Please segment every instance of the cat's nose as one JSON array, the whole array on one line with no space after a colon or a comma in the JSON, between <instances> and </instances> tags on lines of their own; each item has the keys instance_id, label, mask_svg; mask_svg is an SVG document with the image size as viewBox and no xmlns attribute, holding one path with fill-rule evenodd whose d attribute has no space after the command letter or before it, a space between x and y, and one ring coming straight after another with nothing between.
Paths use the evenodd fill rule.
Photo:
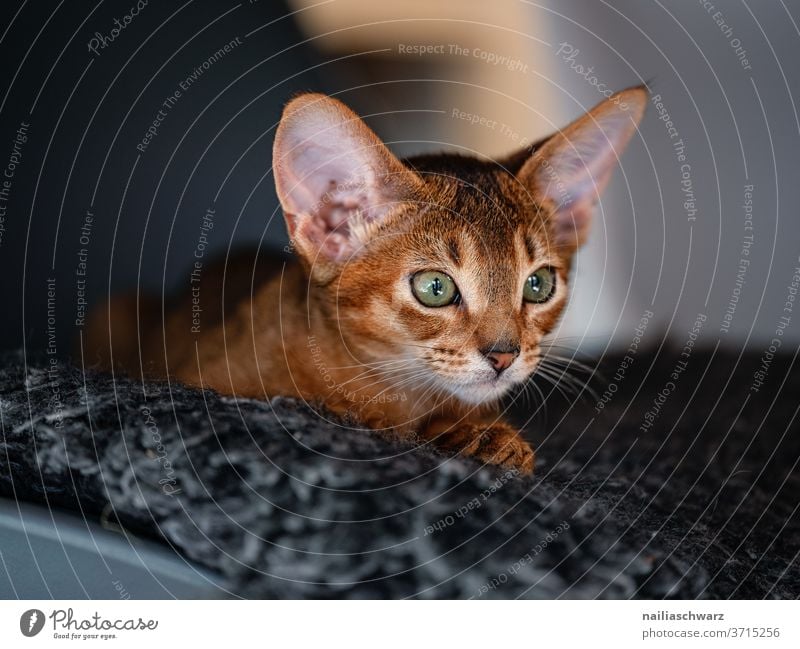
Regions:
<instances>
[{"instance_id":1,"label":"cat's nose","mask_svg":"<svg viewBox=\"0 0 800 649\"><path fill-rule=\"evenodd\" d=\"M494 348L486 351L484 354L498 375L511 366L511 365L519 354L520 350L519 347L508 347L506 348L498 349Z\"/></svg>"}]
</instances>

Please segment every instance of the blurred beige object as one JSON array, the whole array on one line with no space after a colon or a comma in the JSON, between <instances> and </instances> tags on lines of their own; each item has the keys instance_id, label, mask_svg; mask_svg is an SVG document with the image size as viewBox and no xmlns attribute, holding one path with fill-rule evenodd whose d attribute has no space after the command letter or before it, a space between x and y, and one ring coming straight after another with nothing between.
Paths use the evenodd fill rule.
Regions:
<instances>
[{"instance_id":1,"label":"blurred beige object","mask_svg":"<svg viewBox=\"0 0 800 649\"><path fill-rule=\"evenodd\" d=\"M305 33L314 38L315 46L333 56L372 51L377 58L423 62L442 79L453 83L432 84L429 103L450 114L445 132L438 131L440 141L452 142L485 156L500 156L555 129L557 92L549 81L553 57L551 43L546 39L548 12L514 0L488 2L481 0L395 0L376 2L357 0L291 0L298 22ZM473 117L454 117L463 113Z\"/></svg>"}]
</instances>

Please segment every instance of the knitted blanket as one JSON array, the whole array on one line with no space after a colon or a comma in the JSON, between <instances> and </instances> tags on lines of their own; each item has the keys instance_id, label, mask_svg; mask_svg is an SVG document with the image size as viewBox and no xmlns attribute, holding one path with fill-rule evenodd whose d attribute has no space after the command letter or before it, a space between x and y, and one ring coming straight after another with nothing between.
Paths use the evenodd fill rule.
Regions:
<instances>
[{"instance_id":1,"label":"knitted blanket","mask_svg":"<svg viewBox=\"0 0 800 649\"><path fill-rule=\"evenodd\" d=\"M621 357L606 357L600 365L607 378L590 380L599 397L565 397L548 383L541 384L545 401L511 406L537 450L537 471L530 479L461 458L451 458L358 429L293 399L241 400L173 385L86 373L64 363L22 363L19 354L6 360L0 373L0 494L75 511L95 520L103 513L132 533L160 540L191 560L219 574L229 592L242 597L477 598L728 598L795 598L800 595L798 489L800 438L796 416L800 379L789 356L774 359L766 385L756 392L750 388L758 357L697 351L668 394L663 388L678 355L663 351L651 363L643 352L620 379Z\"/></svg>"}]
</instances>

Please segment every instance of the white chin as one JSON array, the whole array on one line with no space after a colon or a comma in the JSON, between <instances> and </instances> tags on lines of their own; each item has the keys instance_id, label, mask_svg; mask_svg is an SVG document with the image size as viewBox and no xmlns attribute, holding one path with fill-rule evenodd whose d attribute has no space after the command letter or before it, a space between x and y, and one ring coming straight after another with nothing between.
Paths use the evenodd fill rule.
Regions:
<instances>
[{"instance_id":1,"label":"white chin","mask_svg":"<svg viewBox=\"0 0 800 649\"><path fill-rule=\"evenodd\" d=\"M511 386L510 382L503 380L491 380L487 381L460 385L450 385L449 390L455 397L464 402L471 405L478 405L496 401L506 394Z\"/></svg>"}]
</instances>

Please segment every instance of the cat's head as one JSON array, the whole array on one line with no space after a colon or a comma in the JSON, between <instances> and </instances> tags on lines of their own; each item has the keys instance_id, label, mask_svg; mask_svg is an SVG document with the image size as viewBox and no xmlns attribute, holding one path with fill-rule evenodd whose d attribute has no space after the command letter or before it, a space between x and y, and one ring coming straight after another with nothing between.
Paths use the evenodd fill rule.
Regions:
<instances>
[{"instance_id":1,"label":"cat's head","mask_svg":"<svg viewBox=\"0 0 800 649\"><path fill-rule=\"evenodd\" d=\"M319 300L357 362L387 363L380 367L408 388L416 384L474 405L495 400L533 374L540 358L540 341L554 326L567 301L570 258L585 239L596 202L646 109L647 91L641 86L614 95L550 138L498 162L445 154L398 160L358 116L339 101L321 94L303 94L288 103L276 134L273 161L276 186L292 241L308 271L313 298Z\"/></svg>"}]
</instances>

